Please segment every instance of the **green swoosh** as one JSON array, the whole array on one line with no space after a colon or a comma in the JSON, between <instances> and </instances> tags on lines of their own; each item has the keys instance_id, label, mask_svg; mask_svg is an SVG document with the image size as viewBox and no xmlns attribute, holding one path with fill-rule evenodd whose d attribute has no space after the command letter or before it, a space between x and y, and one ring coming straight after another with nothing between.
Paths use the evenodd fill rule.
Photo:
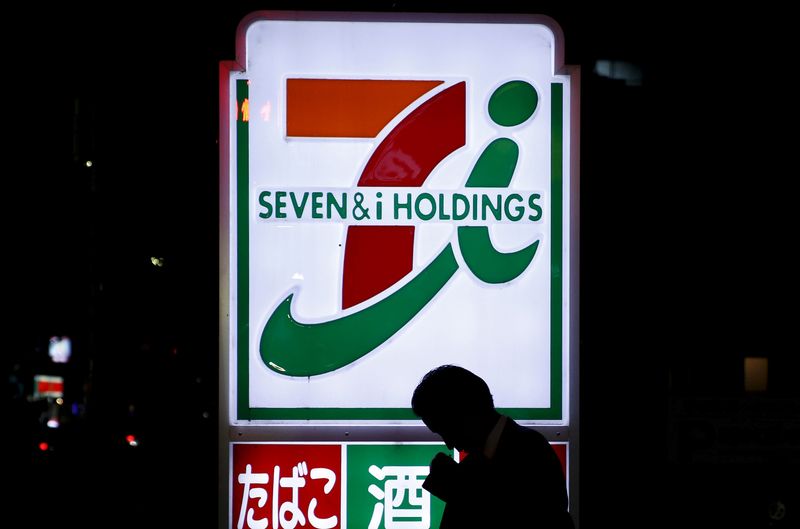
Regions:
<instances>
[{"instance_id":1,"label":"green swoosh","mask_svg":"<svg viewBox=\"0 0 800 529\"><path fill-rule=\"evenodd\" d=\"M538 240L519 250L508 253L497 251L491 241L487 226L462 226L457 229L460 252L466 264L470 270L479 280L491 284L500 284L513 280L525 271L533 259L538 248L539 242Z\"/></svg>"},{"instance_id":2,"label":"green swoosh","mask_svg":"<svg viewBox=\"0 0 800 529\"><path fill-rule=\"evenodd\" d=\"M278 306L269 318L261 335L259 350L263 361L273 371L289 376L311 376L330 372L345 366L367 354L384 343L418 314L426 304L432 300L459 268L449 243L432 262L413 279L390 295L372 306L340 318L320 323L305 323L297 321L292 315L291 306L294 294L290 294Z\"/></svg>"}]
</instances>

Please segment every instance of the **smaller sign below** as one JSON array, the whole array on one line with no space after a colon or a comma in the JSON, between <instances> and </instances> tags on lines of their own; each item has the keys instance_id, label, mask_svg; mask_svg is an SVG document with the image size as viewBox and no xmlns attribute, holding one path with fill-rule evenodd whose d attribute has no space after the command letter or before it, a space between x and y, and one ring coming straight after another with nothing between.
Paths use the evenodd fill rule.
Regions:
<instances>
[{"instance_id":1,"label":"smaller sign below","mask_svg":"<svg viewBox=\"0 0 800 529\"><path fill-rule=\"evenodd\" d=\"M449 452L442 443L356 443L352 444L236 443L232 446L231 477L230 527L238 529L272 528L292 528L298 525L316 528L367 527L398 527L398 523L405 527L436 527L442 515L444 504L421 487L429 471L429 463L437 452Z\"/></svg>"},{"instance_id":2,"label":"smaller sign below","mask_svg":"<svg viewBox=\"0 0 800 529\"><path fill-rule=\"evenodd\" d=\"M47 398L59 398L63 397L64 391L64 380L62 376L34 375L34 383L33 400L39 400Z\"/></svg>"},{"instance_id":3,"label":"smaller sign below","mask_svg":"<svg viewBox=\"0 0 800 529\"><path fill-rule=\"evenodd\" d=\"M332 529L341 528L437 528L445 504L421 487L429 472L429 463L439 451L458 459L458 454L448 450L444 444L431 442L389 443L263 443L232 443L231 458L229 528L237 529L293 528L297 526ZM551 443L562 462L566 474L567 443Z\"/></svg>"}]
</instances>

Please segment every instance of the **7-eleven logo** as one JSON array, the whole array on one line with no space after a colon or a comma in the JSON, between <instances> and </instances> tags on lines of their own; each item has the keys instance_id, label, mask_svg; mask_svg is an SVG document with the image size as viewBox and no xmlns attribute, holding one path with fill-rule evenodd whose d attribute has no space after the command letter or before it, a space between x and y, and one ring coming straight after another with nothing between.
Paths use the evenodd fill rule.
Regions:
<instances>
[{"instance_id":1,"label":"7-eleven logo","mask_svg":"<svg viewBox=\"0 0 800 529\"><path fill-rule=\"evenodd\" d=\"M323 322L302 322L292 311L293 294L288 294L272 313L261 332L259 349L262 360L273 371L289 376L312 376L336 370L375 350L410 322L439 292L460 268L450 242L423 269L387 296L378 296L413 272L415 225L392 225L391 217L386 225L348 225L345 239L342 285L342 316ZM376 144L357 178L357 188L366 192L371 188L423 189L427 179L442 161L466 144L466 81L446 83L440 80L381 80L289 78L286 83L286 133L288 137L339 138L374 138L410 105L416 105ZM535 88L526 81L514 80L500 85L490 96L487 110L499 136L484 148L464 178L464 188L507 189L514 176L520 149L514 140L501 134L504 128L521 125L533 117L539 99ZM517 251L499 252L490 240L488 226L467 224L457 226L458 251L473 275L485 283L498 284L513 280L529 267L539 246L538 240ZM449 197L453 210L440 219L474 218L482 207L515 221L523 217L536 221L541 215L537 194L524 197L516 193L485 196L453 193ZM278 217L287 193L263 191L258 200L265 208L261 218ZM290 197L289 207L299 216L316 207L321 192ZM360 191L348 202L346 195L332 205L340 211L355 206L365 218L370 210L362 205L363 195ZM386 205L399 219L399 209L411 216L411 192L406 199L397 195ZM419 204L432 199L431 208L437 207L436 199L430 193L420 193L414 205L415 214L424 220L434 215ZM248 119L245 96L240 92L240 119ZM380 217L383 203L378 202L376 209ZM440 193L438 208L446 201ZM374 200L384 199L379 191Z\"/></svg>"}]
</instances>

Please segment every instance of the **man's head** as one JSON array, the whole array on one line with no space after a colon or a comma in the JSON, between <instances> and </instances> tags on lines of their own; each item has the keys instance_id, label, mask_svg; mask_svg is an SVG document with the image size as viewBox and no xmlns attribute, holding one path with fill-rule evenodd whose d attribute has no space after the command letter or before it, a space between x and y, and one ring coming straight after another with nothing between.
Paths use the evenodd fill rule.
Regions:
<instances>
[{"instance_id":1,"label":"man's head","mask_svg":"<svg viewBox=\"0 0 800 529\"><path fill-rule=\"evenodd\" d=\"M480 451L488 433L497 418L492 395L485 381L470 371L456 365L443 365L432 370L425 375L416 388L412 397L412 409L431 431L441 436L449 448L471 451Z\"/></svg>"}]
</instances>

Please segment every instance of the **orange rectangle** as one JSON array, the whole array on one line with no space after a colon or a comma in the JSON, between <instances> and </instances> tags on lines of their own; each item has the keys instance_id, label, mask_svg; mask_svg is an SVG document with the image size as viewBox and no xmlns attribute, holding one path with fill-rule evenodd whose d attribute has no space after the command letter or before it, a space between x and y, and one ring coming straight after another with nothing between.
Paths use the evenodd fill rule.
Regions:
<instances>
[{"instance_id":1,"label":"orange rectangle","mask_svg":"<svg viewBox=\"0 0 800 529\"><path fill-rule=\"evenodd\" d=\"M322 79L292 78L287 80L287 97L286 128L288 137L339 137L374 138L396 116L418 98L443 82L439 80L381 80L359 79Z\"/></svg>"}]
</instances>

